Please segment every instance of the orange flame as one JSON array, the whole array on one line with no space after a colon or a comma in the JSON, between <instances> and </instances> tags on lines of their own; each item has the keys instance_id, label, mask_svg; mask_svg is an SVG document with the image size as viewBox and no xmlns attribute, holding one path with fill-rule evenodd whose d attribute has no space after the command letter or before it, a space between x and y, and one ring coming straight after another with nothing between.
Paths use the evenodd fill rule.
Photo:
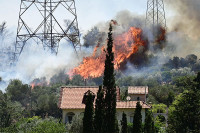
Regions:
<instances>
[{"instance_id":1,"label":"orange flame","mask_svg":"<svg viewBox=\"0 0 200 133\"><path fill-rule=\"evenodd\" d=\"M131 27L128 32L118 35L114 37L114 42L113 49L115 58L114 63L114 67L116 70L120 69L122 63L126 61L131 55L138 52L140 47L146 47L146 41L142 40L142 30L139 28ZM90 77L92 77L93 78L102 76L102 75L104 71L104 64L106 56L106 54L104 46L102 47L101 48L101 52L97 57L96 52L98 48L100 48L99 43L95 48L93 53L92 56L87 57L83 59L83 61L80 65L69 72L71 76L75 74L79 74L80 75L86 79Z\"/></svg>"},{"instance_id":2,"label":"orange flame","mask_svg":"<svg viewBox=\"0 0 200 133\"><path fill-rule=\"evenodd\" d=\"M35 83L31 83L31 89L33 90L35 86Z\"/></svg>"}]
</instances>

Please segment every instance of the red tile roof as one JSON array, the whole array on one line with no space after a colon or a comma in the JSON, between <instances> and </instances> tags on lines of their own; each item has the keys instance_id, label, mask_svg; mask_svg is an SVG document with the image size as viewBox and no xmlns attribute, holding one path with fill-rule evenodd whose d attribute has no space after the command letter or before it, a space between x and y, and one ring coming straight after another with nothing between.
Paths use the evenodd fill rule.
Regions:
<instances>
[{"instance_id":1,"label":"red tile roof","mask_svg":"<svg viewBox=\"0 0 200 133\"><path fill-rule=\"evenodd\" d=\"M145 94L145 91L147 95L148 93L148 86L129 86L128 89L128 94Z\"/></svg>"},{"instance_id":2,"label":"red tile roof","mask_svg":"<svg viewBox=\"0 0 200 133\"><path fill-rule=\"evenodd\" d=\"M85 92L87 92L89 90L96 94L98 90L98 87L63 87L61 88L60 103L60 108L63 109L81 109L86 107L84 106L86 105L82 104L82 100Z\"/></svg>"},{"instance_id":3,"label":"red tile roof","mask_svg":"<svg viewBox=\"0 0 200 133\"><path fill-rule=\"evenodd\" d=\"M122 102L117 102L117 107L118 109L131 108L136 108L136 105L137 101L129 101L125 102L123 101L124 102L120 101ZM142 106L142 108L150 108L151 106L142 101L140 101L140 103Z\"/></svg>"},{"instance_id":4,"label":"red tile roof","mask_svg":"<svg viewBox=\"0 0 200 133\"><path fill-rule=\"evenodd\" d=\"M84 109L86 105L82 104L82 100L85 92L87 92L89 90L96 94L99 88L100 87L92 86L85 86L83 87L62 87L61 89L60 96L59 107L62 109ZM137 101L121 102L120 99L120 92L118 86L117 89L117 108L135 108L136 106ZM142 102L141 103L142 107L144 108L148 108L150 107L146 104Z\"/></svg>"}]
</instances>

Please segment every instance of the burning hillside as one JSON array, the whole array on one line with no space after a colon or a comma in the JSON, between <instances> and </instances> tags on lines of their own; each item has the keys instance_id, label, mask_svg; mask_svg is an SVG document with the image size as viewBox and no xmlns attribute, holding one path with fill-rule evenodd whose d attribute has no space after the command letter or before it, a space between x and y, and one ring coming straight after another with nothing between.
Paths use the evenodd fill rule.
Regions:
<instances>
[{"instance_id":1,"label":"burning hillside","mask_svg":"<svg viewBox=\"0 0 200 133\"><path fill-rule=\"evenodd\" d=\"M131 27L128 32L124 33L123 34L114 36L114 45L113 49L115 58L114 62L115 66L114 66L116 70L120 69L123 65L133 54L138 53L145 53L145 52L147 49L147 41L145 41L142 37L142 29L134 27ZM73 69L70 73L72 74L70 75L78 74L85 78L94 77L92 78L99 77L103 74L104 69L104 65L106 52L104 46L100 47L99 48L99 43L95 48L93 53L92 56L84 58L82 63L77 67ZM98 49L101 49L101 51L99 55L96 53Z\"/></svg>"}]
</instances>

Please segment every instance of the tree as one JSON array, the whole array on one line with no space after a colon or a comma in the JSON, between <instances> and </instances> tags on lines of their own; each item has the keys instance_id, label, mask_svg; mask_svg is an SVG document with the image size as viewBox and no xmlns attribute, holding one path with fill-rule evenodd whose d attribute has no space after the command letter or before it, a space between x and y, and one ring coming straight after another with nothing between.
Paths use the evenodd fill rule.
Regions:
<instances>
[{"instance_id":1,"label":"tree","mask_svg":"<svg viewBox=\"0 0 200 133\"><path fill-rule=\"evenodd\" d=\"M63 84L68 85L70 82L70 78L69 77L64 70L62 70L57 74L53 75L50 80L50 83L51 85L56 84Z\"/></svg>"},{"instance_id":2,"label":"tree","mask_svg":"<svg viewBox=\"0 0 200 133\"><path fill-rule=\"evenodd\" d=\"M154 122L154 120L153 115L151 110L146 110L145 119L144 132L147 133L155 133Z\"/></svg>"},{"instance_id":3,"label":"tree","mask_svg":"<svg viewBox=\"0 0 200 133\"><path fill-rule=\"evenodd\" d=\"M85 84L85 82L83 78L79 75L74 75L71 81L71 85L80 86L84 86Z\"/></svg>"},{"instance_id":4,"label":"tree","mask_svg":"<svg viewBox=\"0 0 200 133\"><path fill-rule=\"evenodd\" d=\"M2 93L0 90L0 131L1 133L3 129L9 127L13 122L17 121L22 117L24 109L23 108L19 102L11 102L11 101L7 95Z\"/></svg>"},{"instance_id":5,"label":"tree","mask_svg":"<svg viewBox=\"0 0 200 133\"><path fill-rule=\"evenodd\" d=\"M122 116L121 127L122 125L121 133L127 133L127 118L125 113L123 112Z\"/></svg>"},{"instance_id":6,"label":"tree","mask_svg":"<svg viewBox=\"0 0 200 133\"><path fill-rule=\"evenodd\" d=\"M67 133L82 133L83 131L83 114L79 114L81 115L75 115L73 118L72 123L67 123L66 129L67 127Z\"/></svg>"},{"instance_id":7,"label":"tree","mask_svg":"<svg viewBox=\"0 0 200 133\"><path fill-rule=\"evenodd\" d=\"M198 73L197 77L189 84L186 86L186 90L176 98L172 105L169 109L168 122L168 132L171 133L175 132L178 133L185 133L190 132L199 133L200 131L200 97L200 73Z\"/></svg>"},{"instance_id":8,"label":"tree","mask_svg":"<svg viewBox=\"0 0 200 133\"><path fill-rule=\"evenodd\" d=\"M35 116L31 118L22 118L14 124L5 130L5 132L13 133L15 132L32 133L65 133L66 131L65 125L63 123L59 123L57 119L51 118L43 119L39 118L41 117Z\"/></svg>"},{"instance_id":9,"label":"tree","mask_svg":"<svg viewBox=\"0 0 200 133\"><path fill-rule=\"evenodd\" d=\"M138 101L136 105L135 114L134 112L133 126L133 133L142 133L142 117L141 113L142 107L140 104L140 101Z\"/></svg>"},{"instance_id":10,"label":"tree","mask_svg":"<svg viewBox=\"0 0 200 133\"><path fill-rule=\"evenodd\" d=\"M193 54L188 55L186 56L186 60L188 64L193 65L197 62L197 56Z\"/></svg>"},{"instance_id":11,"label":"tree","mask_svg":"<svg viewBox=\"0 0 200 133\"><path fill-rule=\"evenodd\" d=\"M94 124L95 132L100 133L104 132L103 131L103 125L104 121L103 121L105 113L104 115L104 92L101 85L100 87L99 85L99 89L97 93L97 98L95 104L95 111Z\"/></svg>"},{"instance_id":12,"label":"tree","mask_svg":"<svg viewBox=\"0 0 200 133\"><path fill-rule=\"evenodd\" d=\"M2 22L2 24L0 24L0 43L3 43L5 38L8 34L7 27L6 26L6 22Z\"/></svg>"},{"instance_id":13,"label":"tree","mask_svg":"<svg viewBox=\"0 0 200 133\"><path fill-rule=\"evenodd\" d=\"M94 99L92 93L89 91L88 91L86 99L86 103L84 104L86 104L85 109L83 120L83 133L93 133L94 129L93 131L93 101Z\"/></svg>"},{"instance_id":14,"label":"tree","mask_svg":"<svg viewBox=\"0 0 200 133\"><path fill-rule=\"evenodd\" d=\"M112 31L112 24L110 24L109 32L108 34L107 49L106 54L105 67L103 80L103 84L105 91L105 116L104 120L105 126L105 133L114 133L117 131L116 126L116 86L115 82L114 67L114 54L112 50L113 46Z\"/></svg>"},{"instance_id":15,"label":"tree","mask_svg":"<svg viewBox=\"0 0 200 133\"><path fill-rule=\"evenodd\" d=\"M89 47L98 45L98 43L103 41L105 34L104 32L100 32L98 28L97 27L93 27L90 31L87 32L85 36L83 36L84 42L84 44L82 44L86 47Z\"/></svg>"},{"instance_id":16,"label":"tree","mask_svg":"<svg viewBox=\"0 0 200 133\"><path fill-rule=\"evenodd\" d=\"M30 88L27 84L23 84L22 81L18 80L11 80L11 81L8 86L6 90L6 91L8 95L9 96L10 96L11 101L15 101L20 102L24 107L28 107L27 106L30 102L30 98L31 86Z\"/></svg>"}]
</instances>

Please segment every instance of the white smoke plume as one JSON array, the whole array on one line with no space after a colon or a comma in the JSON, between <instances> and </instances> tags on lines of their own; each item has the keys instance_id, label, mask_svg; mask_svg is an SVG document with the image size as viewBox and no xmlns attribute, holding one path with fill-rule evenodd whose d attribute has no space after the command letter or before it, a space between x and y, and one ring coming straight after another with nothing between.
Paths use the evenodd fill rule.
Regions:
<instances>
[{"instance_id":1,"label":"white smoke plume","mask_svg":"<svg viewBox=\"0 0 200 133\"><path fill-rule=\"evenodd\" d=\"M31 82L36 78L40 78L44 77L48 80L54 75L58 73L58 72L62 70L66 71L66 73L76 65L79 61L79 59L75 52L73 47L68 43L66 42L61 44L59 50L58 55L51 54L51 52L46 50L44 50L42 45L35 45L34 42L30 42L32 43L27 43L26 46L23 51L19 58L18 62L16 62L16 65L8 68L9 69L3 68L4 70L0 72L0 77L2 77L2 80L0 88L3 91L11 79L17 79L22 80L24 84L25 83L29 84Z\"/></svg>"},{"instance_id":2,"label":"white smoke plume","mask_svg":"<svg viewBox=\"0 0 200 133\"><path fill-rule=\"evenodd\" d=\"M168 10L172 10L174 14L173 15L171 18L168 18L169 21L168 22L169 33L168 40L169 44L175 46L174 55L180 56L184 57L185 55L193 53L197 55L198 56L200 56L199 52L200 48L200 14L199 16L200 8L200 1L198 0L165 0L167 8L166 13Z\"/></svg>"}]
</instances>

